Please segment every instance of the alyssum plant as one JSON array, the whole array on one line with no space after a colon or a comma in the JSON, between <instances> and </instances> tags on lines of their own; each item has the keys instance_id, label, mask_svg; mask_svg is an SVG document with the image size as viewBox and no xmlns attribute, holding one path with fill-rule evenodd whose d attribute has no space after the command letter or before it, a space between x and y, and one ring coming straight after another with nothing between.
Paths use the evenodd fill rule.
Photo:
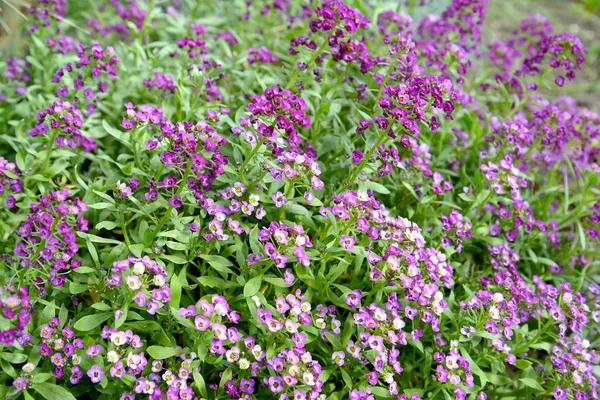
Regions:
<instances>
[{"instance_id":1,"label":"alyssum plant","mask_svg":"<svg viewBox=\"0 0 600 400\"><path fill-rule=\"evenodd\" d=\"M542 15L527 15L507 40L481 44L487 0L453 0L440 15L426 14L428 5L396 3L391 11L376 1L217 0L168 2L124 0L95 1L38 0L25 9L23 48L0 61L0 287L0 397L10 399L392 399L598 399L600 299L598 260L600 116L565 97L545 98L537 88L567 85L585 61L586 51L576 36L556 32Z\"/></svg>"}]
</instances>

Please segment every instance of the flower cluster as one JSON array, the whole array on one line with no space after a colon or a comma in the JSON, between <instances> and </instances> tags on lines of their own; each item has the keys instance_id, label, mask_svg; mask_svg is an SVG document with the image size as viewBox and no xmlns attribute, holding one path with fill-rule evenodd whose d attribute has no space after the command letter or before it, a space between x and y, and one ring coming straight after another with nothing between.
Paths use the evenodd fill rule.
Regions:
<instances>
[{"instance_id":1,"label":"flower cluster","mask_svg":"<svg viewBox=\"0 0 600 400\"><path fill-rule=\"evenodd\" d=\"M369 274L371 281L385 281L390 286L400 285L406 292L407 299L418 300L422 307L430 304L439 316L446 304L438 299L438 283L451 286L452 274L452 265L446 260L446 256L433 248L425 248L425 241L417 224L401 217L392 217L387 209L367 192L349 191L334 197L334 206L320 209L322 215L348 222L352 230L350 235L340 235L340 244L344 250L353 251L356 243L364 243L364 247L367 252L367 261L372 267Z\"/></svg>"},{"instance_id":2,"label":"flower cluster","mask_svg":"<svg viewBox=\"0 0 600 400\"><path fill-rule=\"evenodd\" d=\"M87 46L79 43L75 51L78 58L74 65L69 63L56 71L52 80L54 84L67 83L64 85L58 86L56 90L56 96L63 99L68 100L76 104L82 103L86 101L90 102L86 105L87 116L96 112L95 105L99 99L99 95L95 90L101 93L106 93L108 89L108 83L101 79L111 80L116 78L118 74L116 67L120 61L114 53L114 48L110 46L104 48L97 41L93 41L91 46ZM97 87L92 87L89 81L91 78L98 80ZM68 79L71 82L74 92L70 92L69 87L69 82L63 82ZM78 96L78 92L82 92L84 99Z\"/></svg>"},{"instance_id":3,"label":"flower cluster","mask_svg":"<svg viewBox=\"0 0 600 400\"><path fill-rule=\"evenodd\" d=\"M16 206L16 198L12 195L20 193L23 189L23 183L20 178L21 174L15 163L10 162L3 157L0 157L0 196L6 196L4 201L7 208L12 209Z\"/></svg>"},{"instance_id":4,"label":"flower cluster","mask_svg":"<svg viewBox=\"0 0 600 400\"><path fill-rule=\"evenodd\" d=\"M75 384L85 375L79 365L82 363L82 357L77 352L85 347L81 338L75 337L75 333L72 328L63 325L67 322L62 320L58 317L52 317L48 323L41 326L39 336L41 342L38 346L37 351L41 356L50 360L53 370L53 376L57 379L69 377L72 384ZM92 357L89 347L87 351L88 356Z\"/></svg>"},{"instance_id":5,"label":"flower cluster","mask_svg":"<svg viewBox=\"0 0 600 400\"><path fill-rule=\"evenodd\" d=\"M52 144L61 147L67 146L71 148L80 148L84 151L92 151L97 148L94 138L88 136L84 136L81 130L84 122L81 111L73 103L56 99L51 107L49 106L42 110L38 110L36 114L38 121L34 128L30 129L28 133L32 136L45 135L49 132L53 139Z\"/></svg>"},{"instance_id":6,"label":"flower cluster","mask_svg":"<svg viewBox=\"0 0 600 400\"><path fill-rule=\"evenodd\" d=\"M496 41L489 46L490 58L495 61L496 65L504 69L497 77L498 80L513 83L512 74L517 77L530 75L545 74L553 69L559 72L554 81L559 86L564 86L565 78L570 81L574 79L576 72L584 64L586 51L580 40L577 36L567 33L554 34L552 24L544 17L536 14L532 14L522 21L518 30L514 32L514 37L506 42Z\"/></svg>"},{"instance_id":7,"label":"flower cluster","mask_svg":"<svg viewBox=\"0 0 600 400\"><path fill-rule=\"evenodd\" d=\"M324 39L323 46L318 49L323 51L324 45L328 46L334 61L358 62L361 72L365 73L371 70L378 60L373 60L364 40L357 41L352 35L359 30L367 28L370 21L359 11L338 0L323 1L322 6L315 8L314 12L318 17L309 21L309 28L313 34L321 32L331 35ZM297 54L296 46L304 46L312 50L317 50L317 46L314 40L303 36L299 36L291 40L290 54ZM308 65L299 61L297 65L300 69L306 69ZM322 54L316 53L315 57L322 61Z\"/></svg>"},{"instance_id":8,"label":"flower cluster","mask_svg":"<svg viewBox=\"0 0 600 400\"><path fill-rule=\"evenodd\" d=\"M155 70L153 79L144 79L143 83L145 87L152 88L162 89L161 90L163 97L167 92L174 93L178 87L174 84L173 79L170 75L162 74L156 71Z\"/></svg>"},{"instance_id":9,"label":"flower cluster","mask_svg":"<svg viewBox=\"0 0 600 400\"><path fill-rule=\"evenodd\" d=\"M249 56L247 61L251 64L258 62L263 63L276 63L280 61L266 46L261 46L259 50L252 47L248 49Z\"/></svg>"},{"instance_id":10,"label":"flower cluster","mask_svg":"<svg viewBox=\"0 0 600 400\"><path fill-rule=\"evenodd\" d=\"M179 310L179 315L184 318L193 318L193 323L196 330L203 332L211 329L219 339L221 335L217 334L216 330L223 329L222 318L226 317L228 322L234 324L238 323L240 317L236 310L232 310L225 297L215 294L209 300L205 299L200 300L197 305L191 305L187 307L181 307ZM230 328L232 333L237 330L234 328Z\"/></svg>"},{"instance_id":11,"label":"flower cluster","mask_svg":"<svg viewBox=\"0 0 600 400\"><path fill-rule=\"evenodd\" d=\"M117 0L109 0L110 3L114 9L114 11L103 4L98 5L97 15L102 16L102 20L88 19L86 22L88 26L93 32L105 37L112 32L119 34L122 40L128 39L131 34L131 30L127 23L133 23L137 29L142 29L146 16L147 11L141 8L133 1L124 3ZM102 22L109 18L114 19L114 22Z\"/></svg>"},{"instance_id":12,"label":"flower cluster","mask_svg":"<svg viewBox=\"0 0 600 400\"><path fill-rule=\"evenodd\" d=\"M451 99L443 100L453 95L451 82L448 80L429 78L414 78L410 85L392 86L386 86L383 90L383 97L377 102L383 111L383 115L376 117L375 121L379 129L394 138L399 134L393 130L395 123L399 123L399 130L416 137L420 133L419 121L426 122L434 133L439 127L439 121L434 115L428 120L425 113L430 106L442 110L446 119L451 119L455 107Z\"/></svg>"},{"instance_id":13,"label":"flower cluster","mask_svg":"<svg viewBox=\"0 0 600 400\"><path fill-rule=\"evenodd\" d=\"M87 205L77 197L73 198L68 188L50 192L49 196L42 196L38 199L38 203L31 203L30 207L31 211L16 232L21 239L14 248L14 253L20 260L20 267L33 267L47 269L49 275L43 272L42 276L47 276L47 280L39 276L33 280L43 294L48 283L54 286L64 286L67 271L80 267L81 263L75 256L79 250L77 242L77 232L84 232L88 230L88 222L83 214L87 209Z\"/></svg>"},{"instance_id":14,"label":"flower cluster","mask_svg":"<svg viewBox=\"0 0 600 400\"><path fill-rule=\"evenodd\" d=\"M31 80L31 76L28 72L28 69L32 66L25 60L14 56L10 56L5 59L7 64L6 69L3 73L3 77L11 84L8 87L4 86L0 87L0 101L6 101L8 98L8 90L13 91L19 95L25 95L27 91L26 88ZM2 93L5 89L7 93Z\"/></svg>"},{"instance_id":15,"label":"flower cluster","mask_svg":"<svg viewBox=\"0 0 600 400\"><path fill-rule=\"evenodd\" d=\"M519 398L591 399L598 397L600 294L595 257L600 253L600 117L593 102L582 108L576 99L554 94L548 76L563 86L584 68L586 39L556 32L547 18L530 14L509 37L480 50L488 0L409 1L388 11L385 2L332 0L302 3L289 0L240 0L224 11L219 1L100 1L88 12L69 0L36 0L22 12L31 14L16 56L9 51L0 65L0 203L0 391L6 398L75 397L162 400L213 398L303 400L393 398L397 400Z\"/></svg>"},{"instance_id":16,"label":"flower cluster","mask_svg":"<svg viewBox=\"0 0 600 400\"><path fill-rule=\"evenodd\" d=\"M131 301L140 308L145 308L150 315L155 314L159 308L164 307L167 302L171 299L170 286L166 281L167 273L164 267L159 265L147 256L140 258L131 255L126 259L117 261L113 263L112 274L108 276L106 281L107 285L117 288L123 287L127 289L128 293L126 302Z\"/></svg>"},{"instance_id":17,"label":"flower cluster","mask_svg":"<svg viewBox=\"0 0 600 400\"><path fill-rule=\"evenodd\" d=\"M253 256L261 259L263 255L272 261L277 268L285 268L289 258L293 255L301 265L308 266L310 263L310 257L306 251L307 248L313 247L310 238L301 225L295 223L291 225L284 223L272 222L266 227L261 228L258 232L258 239L263 245L262 254ZM275 198L275 202L284 202L282 193L278 193L279 196Z\"/></svg>"},{"instance_id":18,"label":"flower cluster","mask_svg":"<svg viewBox=\"0 0 600 400\"><path fill-rule=\"evenodd\" d=\"M448 233L441 239L441 244L443 248L453 246L459 254L462 249L462 242L463 238L472 237L472 225L471 221L465 219L461 213L453 209L449 215L441 215L442 230ZM454 242L450 236L451 234L454 238Z\"/></svg>"},{"instance_id":19,"label":"flower cluster","mask_svg":"<svg viewBox=\"0 0 600 400\"><path fill-rule=\"evenodd\" d=\"M264 141L269 146L273 148L273 153L276 155L282 151L274 139L280 137L286 139L290 146L295 145L296 146L300 145L301 139L295 124L301 127L310 127L310 120L306 114L306 105L304 99L295 95L289 89L282 89L278 86L265 89L264 94L253 96L250 104L248 104L248 110L253 116L242 123L246 122L252 124L257 133L257 139Z\"/></svg>"},{"instance_id":20,"label":"flower cluster","mask_svg":"<svg viewBox=\"0 0 600 400\"><path fill-rule=\"evenodd\" d=\"M0 318L2 322L0 329L0 343L10 346L14 344L15 340L22 346L26 346L31 339L31 335L26 329L31 319L32 313L32 306L27 287L22 286L17 289L8 283L4 288L0 287L0 307L2 311Z\"/></svg>"}]
</instances>

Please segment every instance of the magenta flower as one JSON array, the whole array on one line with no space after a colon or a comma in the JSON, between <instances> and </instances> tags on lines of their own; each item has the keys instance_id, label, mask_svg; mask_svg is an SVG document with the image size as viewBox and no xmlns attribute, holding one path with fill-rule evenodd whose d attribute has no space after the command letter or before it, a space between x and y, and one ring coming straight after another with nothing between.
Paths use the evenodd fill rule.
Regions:
<instances>
[{"instance_id":1,"label":"magenta flower","mask_svg":"<svg viewBox=\"0 0 600 400\"><path fill-rule=\"evenodd\" d=\"M354 245L356 241L356 238L352 236L348 236L342 235L340 238L340 242L343 248L347 250L352 250L354 249Z\"/></svg>"},{"instance_id":2,"label":"magenta flower","mask_svg":"<svg viewBox=\"0 0 600 400\"><path fill-rule=\"evenodd\" d=\"M169 204L174 208L180 208L182 205L182 200L180 196L174 196L168 200Z\"/></svg>"},{"instance_id":3,"label":"magenta flower","mask_svg":"<svg viewBox=\"0 0 600 400\"><path fill-rule=\"evenodd\" d=\"M87 376L91 378L92 383L96 383L100 382L103 378L104 377L104 373L99 365L95 364L87 371Z\"/></svg>"}]
</instances>

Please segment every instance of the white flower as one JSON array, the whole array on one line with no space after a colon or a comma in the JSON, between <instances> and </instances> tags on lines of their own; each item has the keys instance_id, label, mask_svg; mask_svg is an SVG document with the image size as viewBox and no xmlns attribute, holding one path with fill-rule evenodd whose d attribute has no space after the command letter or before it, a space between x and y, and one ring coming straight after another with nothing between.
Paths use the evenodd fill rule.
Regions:
<instances>
[{"instance_id":1,"label":"white flower","mask_svg":"<svg viewBox=\"0 0 600 400\"><path fill-rule=\"evenodd\" d=\"M112 343L118 346L120 346L126 344L126 336L124 332L113 332L111 335L111 339Z\"/></svg>"},{"instance_id":2,"label":"white flower","mask_svg":"<svg viewBox=\"0 0 600 400\"><path fill-rule=\"evenodd\" d=\"M457 356L455 355L451 355L447 357L446 358L446 364L447 368L451 370L454 369L458 368Z\"/></svg>"},{"instance_id":3,"label":"white flower","mask_svg":"<svg viewBox=\"0 0 600 400\"><path fill-rule=\"evenodd\" d=\"M253 206L257 206L259 203L259 196L255 194L250 194L248 202Z\"/></svg>"},{"instance_id":4,"label":"white flower","mask_svg":"<svg viewBox=\"0 0 600 400\"><path fill-rule=\"evenodd\" d=\"M492 319L496 319L496 320L500 318L500 311L496 306L492 306L489 310L489 315Z\"/></svg>"},{"instance_id":5,"label":"white flower","mask_svg":"<svg viewBox=\"0 0 600 400\"><path fill-rule=\"evenodd\" d=\"M396 317L393 321L394 328L397 330L400 330L406 326L406 323L401 319L403 318Z\"/></svg>"},{"instance_id":6,"label":"white flower","mask_svg":"<svg viewBox=\"0 0 600 400\"><path fill-rule=\"evenodd\" d=\"M259 298L255 295L251 297L251 298L254 302L256 306L256 307L260 307L262 303L261 302Z\"/></svg>"},{"instance_id":7,"label":"white flower","mask_svg":"<svg viewBox=\"0 0 600 400\"><path fill-rule=\"evenodd\" d=\"M321 329L324 329L326 326L326 324L323 318L319 318L315 320L314 324L317 328Z\"/></svg>"},{"instance_id":8,"label":"white flower","mask_svg":"<svg viewBox=\"0 0 600 400\"><path fill-rule=\"evenodd\" d=\"M153 282L155 286L162 287L166 282L166 281L163 275L155 275L153 278Z\"/></svg>"},{"instance_id":9,"label":"white flower","mask_svg":"<svg viewBox=\"0 0 600 400\"><path fill-rule=\"evenodd\" d=\"M126 279L126 283L130 290L137 290L141 287L141 283L138 277L136 276L128 276Z\"/></svg>"},{"instance_id":10,"label":"white flower","mask_svg":"<svg viewBox=\"0 0 600 400\"><path fill-rule=\"evenodd\" d=\"M373 315L376 320L380 321L384 321L387 319L387 315L386 314L382 309L378 307L374 312Z\"/></svg>"},{"instance_id":11,"label":"white flower","mask_svg":"<svg viewBox=\"0 0 600 400\"><path fill-rule=\"evenodd\" d=\"M138 275L142 275L145 271L145 267L143 263L141 262L136 262L133 266L132 270L134 274Z\"/></svg>"},{"instance_id":12,"label":"white flower","mask_svg":"<svg viewBox=\"0 0 600 400\"><path fill-rule=\"evenodd\" d=\"M499 303L503 301L504 299L504 298L503 294L498 292L499 293L495 293L492 299L495 303Z\"/></svg>"},{"instance_id":13,"label":"white flower","mask_svg":"<svg viewBox=\"0 0 600 400\"><path fill-rule=\"evenodd\" d=\"M307 352L301 356L301 358L302 362L306 364L312 361L312 357L311 353Z\"/></svg>"},{"instance_id":14,"label":"white flower","mask_svg":"<svg viewBox=\"0 0 600 400\"><path fill-rule=\"evenodd\" d=\"M115 363L119 361L119 357L116 351L112 350L107 353L107 361L111 363Z\"/></svg>"},{"instance_id":15,"label":"white flower","mask_svg":"<svg viewBox=\"0 0 600 400\"><path fill-rule=\"evenodd\" d=\"M305 384L309 386L313 386L315 385L315 381L314 376L311 372L307 371L303 373L302 377Z\"/></svg>"},{"instance_id":16,"label":"white flower","mask_svg":"<svg viewBox=\"0 0 600 400\"><path fill-rule=\"evenodd\" d=\"M245 370L249 368L250 366L250 362L246 358L242 358L238 361L238 365L240 369Z\"/></svg>"},{"instance_id":17,"label":"white flower","mask_svg":"<svg viewBox=\"0 0 600 400\"><path fill-rule=\"evenodd\" d=\"M433 302L431 307L433 312L437 315L441 315L443 311L440 301L437 300Z\"/></svg>"},{"instance_id":18,"label":"white flower","mask_svg":"<svg viewBox=\"0 0 600 400\"><path fill-rule=\"evenodd\" d=\"M29 373L31 372L35 369L35 365L33 363L30 362L26 364L22 367L23 372Z\"/></svg>"}]
</instances>

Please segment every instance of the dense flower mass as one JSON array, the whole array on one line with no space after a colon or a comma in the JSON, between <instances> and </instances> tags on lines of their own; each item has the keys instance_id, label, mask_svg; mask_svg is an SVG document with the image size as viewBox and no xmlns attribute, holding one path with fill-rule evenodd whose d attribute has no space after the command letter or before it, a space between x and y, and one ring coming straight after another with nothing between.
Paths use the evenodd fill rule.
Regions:
<instances>
[{"instance_id":1,"label":"dense flower mass","mask_svg":"<svg viewBox=\"0 0 600 400\"><path fill-rule=\"evenodd\" d=\"M0 62L0 298L0 397L8 399L252 399L309 400L530 399L583 400L599 398L600 285L597 256L600 252L599 150L600 116L570 98L537 89L562 87L576 78L590 54L575 34L557 32L548 19L538 14L524 15L510 36L483 44L487 0L403 1L386 10L386 2L327 0L232 0L224 10L220 1L182 1L100 0L88 7L69 0L34 0L25 10L24 43Z\"/></svg>"}]
</instances>

